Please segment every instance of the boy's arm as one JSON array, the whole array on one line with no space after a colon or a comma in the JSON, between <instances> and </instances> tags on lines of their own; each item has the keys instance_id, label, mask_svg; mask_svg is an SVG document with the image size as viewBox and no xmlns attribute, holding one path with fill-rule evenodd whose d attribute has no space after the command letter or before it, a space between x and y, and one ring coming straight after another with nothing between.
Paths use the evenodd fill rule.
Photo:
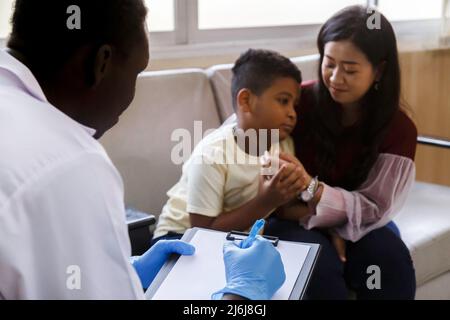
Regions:
<instances>
[{"instance_id":1,"label":"boy's arm","mask_svg":"<svg viewBox=\"0 0 450 320\"><path fill-rule=\"evenodd\" d=\"M201 227L214 229L223 231L238 230L245 230L251 227L255 220L265 217L276 208L292 200L298 193L303 184L296 172L294 167L290 165L283 165L276 174L272 178L268 180L262 175L260 175L258 192L257 196L237 209L226 212L222 212L215 217L211 217L203 214L190 211L190 219L192 227Z\"/></svg>"},{"instance_id":2,"label":"boy's arm","mask_svg":"<svg viewBox=\"0 0 450 320\"><path fill-rule=\"evenodd\" d=\"M274 214L277 218L286 220L295 221L299 221L304 218L310 215L310 210L308 206L304 203L301 202L296 199L291 202L277 209L277 210Z\"/></svg>"},{"instance_id":3,"label":"boy's arm","mask_svg":"<svg viewBox=\"0 0 450 320\"><path fill-rule=\"evenodd\" d=\"M238 208L227 212L222 212L224 195L223 192L226 174L220 165L201 163L193 165L188 177L188 196L187 211L190 213L191 227L202 227L225 231L236 230L245 230L251 227L255 220L265 217L274 209L290 201L298 194L304 183L295 167L291 164L284 164L274 176L268 180L261 174L259 181L258 193L256 197Z\"/></svg>"},{"instance_id":4,"label":"boy's arm","mask_svg":"<svg viewBox=\"0 0 450 320\"><path fill-rule=\"evenodd\" d=\"M225 213L223 212L216 217L211 217L200 214L190 213L190 221L192 227L200 227L218 230L227 232L231 230L245 230L251 227L255 220L259 219L268 215L273 209L270 203L258 196L256 197L240 207L234 210Z\"/></svg>"}]
</instances>

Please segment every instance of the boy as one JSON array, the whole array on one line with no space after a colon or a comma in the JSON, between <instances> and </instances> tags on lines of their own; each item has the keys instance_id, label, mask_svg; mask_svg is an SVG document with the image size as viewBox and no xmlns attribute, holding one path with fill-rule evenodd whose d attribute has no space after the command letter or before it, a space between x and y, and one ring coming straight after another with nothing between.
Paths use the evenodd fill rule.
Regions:
<instances>
[{"instance_id":1,"label":"boy","mask_svg":"<svg viewBox=\"0 0 450 320\"><path fill-rule=\"evenodd\" d=\"M169 199L164 207L154 234L154 243L162 238L169 239L180 238L187 228L194 227L202 227L224 231L249 229L256 219L267 217L272 211L294 199L307 185L296 166L286 162L270 175L262 175L260 160L263 154L268 152L277 158L277 150L290 154L295 153L290 134L296 123L296 113L294 108L300 93L301 74L297 67L288 59L275 52L264 50L249 50L240 56L233 69L232 88L233 106L237 116L237 122L225 124L203 139L196 147L191 157L184 165L181 179L168 193Z\"/></svg>"}]
</instances>

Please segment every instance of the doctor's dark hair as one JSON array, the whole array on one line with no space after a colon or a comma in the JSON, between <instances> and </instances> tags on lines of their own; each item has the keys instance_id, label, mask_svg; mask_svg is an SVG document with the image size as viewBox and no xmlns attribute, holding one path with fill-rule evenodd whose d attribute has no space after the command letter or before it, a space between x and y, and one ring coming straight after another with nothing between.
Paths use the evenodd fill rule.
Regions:
<instances>
[{"instance_id":1,"label":"doctor's dark hair","mask_svg":"<svg viewBox=\"0 0 450 320\"><path fill-rule=\"evenodd\" d=\"M254 94L258 96L270 87L276 79L286 77L293 79L300 84L302 80L301 72L291 60L274 51L258 49L249 49L240 56L236 62L232 70L233 74L231 84L231 91L234 111L237 106L237 96L240 90L245 88L249 90Z\"/></svg>"},{"instance_id":2,"label":"doctor's dark hair","mask_svg":"<svg viewBox=\"0 0 450 320\"><path fill-rule=\"evenodd\" d=\"M384 137L389 124L400 107L400 70L396 39L394 31L388 20L380 13L364 6L350 6L340 11L333 16L322 26L318 36L317 44L320 55L320 61L318 73L319 82L316 86L317 105L310 114L306 122L310 128L309 133L315 144L318 151L315 157L319 175L323 181L352 190L361 185L366 179L378 156L378 149ZM335 141L343 134L344 129L341 123L341 106L334 101L325 85L320 68L324 58L325 45L329 42L350 41L364 54L374 69L384 64L384 68L380 80L371 87L359 103L362 113L361 123L359 127L359 141L362 147L359 157L354 160L344 177L344 181L333 181L329 180L335 167L336 161ZM369 29L367 23L374 14L380 15L380 28Z\"/></svg>"},{"instance_id":3,"label":"doctor's dark hair","mask_svg":"<svg viewBox=\"0 0 450 320\"><path fill-rule=\"evenodd\" d=\"M76 50L84 46L92 46L95 50L108 43L115 48L119 54L125 58L133 45L142 40L141 35L143 26L147 13L143 0L16 0L11 20L12 30L8 44L10 48L16 50L25 56L33 73L43 79L51 78L60 67L74 54ZM81 12L80 16L81 28L70 30L67 26L67 22L73 13L68 13L68 8L73 5L79 6Z\"/></svg>"}]
</instances>

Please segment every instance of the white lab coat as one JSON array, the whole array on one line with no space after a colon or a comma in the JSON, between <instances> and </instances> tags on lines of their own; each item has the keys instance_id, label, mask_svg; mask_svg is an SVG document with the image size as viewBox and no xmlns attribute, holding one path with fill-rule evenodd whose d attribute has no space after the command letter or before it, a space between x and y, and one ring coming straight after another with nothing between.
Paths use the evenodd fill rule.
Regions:
<instances>
[{"instance_id":1,"label":"white lab coat","mask_svg":"<svg viewBox=\"0 0 450 320\"><path fill-rule=\"evenodd\" d=\"M128 261L131 251L126 224L123 197L123 185L120 175L101 146L92 136L96 130L84 127L61 112L48 102L36 79L27 67L4 51L0 51L0 299L139 299L144 297L138 276Z\"/></svg>"}]
</instances>

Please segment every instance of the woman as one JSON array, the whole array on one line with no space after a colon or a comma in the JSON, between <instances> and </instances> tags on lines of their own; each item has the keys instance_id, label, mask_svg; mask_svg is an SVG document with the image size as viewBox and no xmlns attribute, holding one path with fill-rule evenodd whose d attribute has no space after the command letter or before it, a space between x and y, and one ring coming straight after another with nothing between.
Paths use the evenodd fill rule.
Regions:
<instances>
[{"instance_id":1,"label":"woman","mask_svg":"<svg viewBox=\"0 0 450 320\"><path fill-rule=\"evenodd\" d=\"M322 26L317 41L320 54L319 82L303 83L300 104L297 109L299 121L293 135L296 145L296 154L299 160L283 156L288 161L297 163L311 183L309 189L301 194L303 201L279 211L277 216L269 221L266 232L286 240L322 243L322 251L307 293L310 299L347 299L350 287L356 294L358 299L413 299L415 294L415 275L409 251L398 235L386 226L403 205L415 177L414 161L417 133L415 125L401 109L400 96L400 72L395 35L391 25L384 16L380 15L380 29L368 29L367 22L372 13L362 6L351 6L337 13ZM338 235L346 240L346 255L340 259L335 247L340 248L339 240L329 234ZM373 270L380 270L379 279L373 278L377 276Z\"/></svg>"}]
</instances>

